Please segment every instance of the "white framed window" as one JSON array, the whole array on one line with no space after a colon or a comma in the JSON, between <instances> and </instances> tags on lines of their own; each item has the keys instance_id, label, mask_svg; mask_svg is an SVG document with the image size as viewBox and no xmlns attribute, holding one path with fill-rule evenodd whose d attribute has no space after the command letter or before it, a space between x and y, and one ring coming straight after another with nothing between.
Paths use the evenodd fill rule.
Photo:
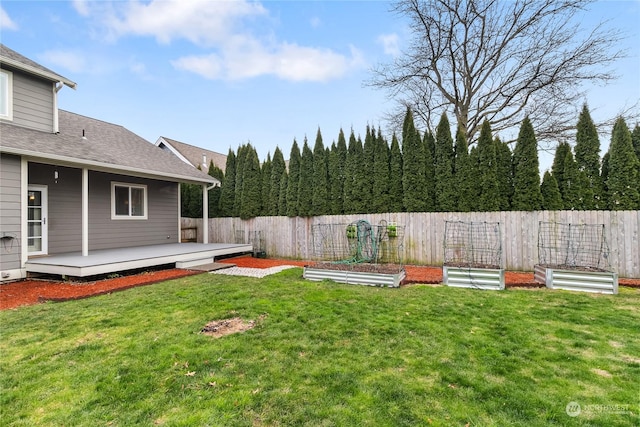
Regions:
<instances>
[{"instance_id":1,"label":"white framed window","mask_svg":"<svg viewBox=\"0 0 640 427\"><path fill-rule=\"evenodd\" d=\"M13 120L13 73L9 71L5 70L0 70L0 119L9 120Z\"/></svg>"},{"instance_id":2,"label":"white framed window","mask_svg":"<svg viewBox=\"0 0 640 427\"><path fill-rule=\"evenodd\" d=\"M111 219L117 220L124 219L146 220L148 218L147 211L147 186L139 184L132 184L117 182L111 182Z\"/></svg>"}]
</instances>

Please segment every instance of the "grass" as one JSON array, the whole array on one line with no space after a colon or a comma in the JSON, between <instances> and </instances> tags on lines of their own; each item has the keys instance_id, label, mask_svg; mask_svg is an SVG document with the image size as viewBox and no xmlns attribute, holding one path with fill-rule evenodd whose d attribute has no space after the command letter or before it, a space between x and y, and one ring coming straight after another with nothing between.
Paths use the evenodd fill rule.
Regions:
<instances>
[{"instance_id":1,"label":"grass","mask_svg":"<svg viewBox=\"0 0 640 427\"><path fill-rule=\"evenodd\" d=\"M0 425L217 426L303 425L316 426L460 426L637 425L640 394L640 291L622 288L620 295L610 296L542 290L514 290L491 292L424 286L389 289L304 281L298 268L260 279L214 275L199 275L94 298L64 303L50 303L0 312ZM198 332L210 320L237 317L256 319L265 314L254 329L215 340ZM567 416L567 403L578 402L583 410L577 417Z\"/></svg>"}]
</instances>

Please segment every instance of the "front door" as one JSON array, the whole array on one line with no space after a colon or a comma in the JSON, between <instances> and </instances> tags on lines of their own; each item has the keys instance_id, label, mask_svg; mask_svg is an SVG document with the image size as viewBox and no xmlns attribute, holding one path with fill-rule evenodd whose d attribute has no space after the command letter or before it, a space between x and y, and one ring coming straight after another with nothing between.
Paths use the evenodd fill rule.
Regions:
<instances>
[{"instance_id":1,"label":"front door","mask_svg":"<svg viewBox=\"0 0 640 427\"><path fill-rule=\"evenodd\" d=\"M47 223L48 219L47 204L47 186L35 185L28 186L27 205L28 251L28 255L43 255L48 253L47 240Z\"/></svg>"}]
</instances>

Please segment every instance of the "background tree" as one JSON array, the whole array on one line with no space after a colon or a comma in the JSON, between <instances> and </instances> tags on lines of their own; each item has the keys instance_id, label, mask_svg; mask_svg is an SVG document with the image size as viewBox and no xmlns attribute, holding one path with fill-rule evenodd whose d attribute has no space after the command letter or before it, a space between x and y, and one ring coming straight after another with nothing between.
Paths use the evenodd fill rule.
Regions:
<instances>
[{"instance_id":1,"label":"background tree","mask_svg":"<svg viewBox=\"0 0 640 427\"><path fill-rule=\"evenodd\" d=\"M365 140L363 146L363 160L360 166L360 172L363 172L360 177L361 183L362 199L373 203L373 196L372 198L374 181L373 169L375 160L375 149L376 141L375 130L367 124L365 134ZM367 208L371 208L370 204Z\"/></svg>"},{"instance_id":2,"label":"background tree","mask_svg":"<svg viewBox=\"0 0 640 427\"><path fill-rule=\"evenodd\" d=\"M403 158L399 143L395 133L392 136L392 140L390 150L390 159L389 196L389 203L388 212L403 212Z\"/></svg>"},{"instance_id":3,"label":"background tree","mask_svg":"<svg viewBox=\"0 0 640 427\"><path fill-rule=\"evenodd\" d=\"M288 178L288 174L285 168L282 173L280 181L280 189L279 196L278 211L277 215L282 216L287 216L287 198Z\"/></svg>"},{"instance_id":4,"label":"background tree","mask_svg":"<svg viewBox=\"0 0 640 427\"><path fill-rule=\"evenodd\" d=\"M427 183L425 177L425 146L414 126L413 115L411 110L407 109L403 127L402 143L403 157L403 204L407 212L422 212L427 211L427 206L426 199L424 194L427 190Z\"/></svg>"},{"instance_id":5,"label":"background tree","mask_svg":"<svg viewBox=\"0 0 640 427\"><path fill-rule=\"evenodd\" d=\"M480 132L477 145L477 149L480 191L479 199L477 207L479 211L496 211L500 209L499 203L497 170L497 162L495 145L492 136L491 126L489 121L485 121Z\"/></svg>"},{"instance_id":6,"label":"background tree","mask_svg":"<svg viewBox=\"0 0 640 427\"><path fill-rule=\"evenodd\" d=\"M565 177L564 179L565 160L567 153L571 152L571 148L569 144L565 141L561 141L556 148L554 157L551 168L551 172L557 184L564 201L564 196L563 192Z\"/></svg>"},{"instance_id":7,"label":"background tree","mask_svg":"<svg viewBox=\"0 0 640 427\"><path fill-rule=\"evenodd\" d=\"M345 167L347 152L346 140L342 129L340 129L337 144L333 145L330 153L329 162L329 166L330 202L330 213L333 215L338 215L344 213L344 191Z\"/></svg>"},{"instance_id":8,"label":"background tree","mask_svg":"<svg viewBox=\"0 0 640 427\"><path fill-rule=\"evenodd\" d=\"M375 138L374 159L372 171L373 181L370 212L375 213L384 213L388 211L389 207L389 194L390 172L390 158L389 147L387 142L382 135L381 130L379 130Z\"/></svg>"},{"instance_id":9,"label":"background tree","mask_svg":"<svg viewBox=\"0 0 640 427\"><path fill-rule=\"evenodd\" d=\"M522 123L513 155L513 178L514 188L512 204L512 210L528 211L539 210L542 206L543 200L540 187L539 168L539 164L536 139L533 127L529 119L525 118Z\"/></svg>"},{"instance_id":10,"label":"background tree","mask_svg":"<svg viewBox=\"0 0 640 427\"><path fill-rule=\"evenodd\" d=\"M572 152L570 149L566 152L563 164L563 178L562 185L559 189L561 193L563 200L564 209L569 210L579 210L583 209L582 204L582 182L576 161L575 160Z\"/></svg>"},{"instance_id":11,"label":"background tree","mask_svg":"<svg viewBox=\"0 0 640 427\"><path fill-rule=\"evenodd\" d=\"M271 181L270 192L267 204L267 215L275 216L279 214L280 197L280 193L282 189L280 183L281 180L286 168L286 164L282 152L279 147L276 147L273 158L272 163L270 181Z\"/></svg>"},{"instance_id":12,"label":"background tree","mask_svg":"<svg viewBox=\"0 0 640 427\"><path fill-rule=\"evenodd\" d=\"M221 194L219 204L220 216L227 217L233 216L234 212L233 210L235 197L236 162L236 157L235 152L231 149L229 149L226 161L224 180L222 181Z\"/></svg>"},{"instance_id":13,"label":"background tree","mask_svg":"<svg viewBox=\"0 0 640 427\"><path fill-rule=\"evenodd\" d=\"M513 158L511 150L509 146L506 142L502 142L498 137L494 137L494 143L496 150L497 171L498 183L497 181L499 198L498 202L500 211L507 211L511 209L511 204L514 190L513 187Z\"/></svg>"},{"instance_id":14,"label":"background tree","mask_svg":"<svg viewBox=\"0 0 640 427\"><path fill-rule=\"evenodd\" d=\"M609 204L609 197L608 199L609 192L608 183L607 185L609 174L609 163L610 155L608 151L603 157L602 160L601 174L600 177L602 184L602 196L601 200L602 200L603 209L608 209L610 205Z\"/></svg>"},{"instance_id":15,"label":"background tree","mask_svg":"<svg viewBox=\"0 0 640 427\"><path fill-rule=\"evenodd\" d=\"M575 159L578 169L581 173L583 196L582 204L584 209L590 210L600 208L600 201L602 194L602 183L600 179L600 144L597 129L590 115L587 105L585 104L579 116L577 127L575 151Z\"/></svg>"},{"instance_id":16,"label":"background tree","mask_svg":"<svg viewBox=\"0 0 640 427\"><path fill-rule=\"evenodd\" d=\"M263 163L261 167L261 190L260 194L261 200L261 209L260 216L265 216L269 215L270 208L271 182L272 162L270 153L268 153L266 159Z\"/></svg>"},{"instance_id":17,"label":"background tree","mask_svg":"<svg viewBox=\"0 0 640 427\"><path fill-rule=\"evenodd\" d=\"M436 130L434 167L435 175L435 211L448 212L455 211L457 206L455 183L453 173L454 149L450 126L446 113L443 113L438 124Z\"/></svg>"},{"instance_id":18,"label":"background tree","mask_svg":"<svg viewBox=\"0 0 640 427\"><path fill-rule=\"evenodd\" d=\"M619 118L614 125L611 143L609 149L608 177L607 180L609 207L613 210L631 210L640 209L640 190L639 186L640 182L638 175L639 171L638 160L633 148L631 134L623 118Z\"/></svg>"},{"instance_id":19,"label":"background tree","mask_svg":"<svg viewBox=\"0 0 640 427\"><path fill-rule=\"evenodd\" d=\"M603 83L615 78L608 66L625 55L617 46L621 37L618 31L599 25L594 28L583 28L579 16L590 0L531 0L509 1L482 0L476 1L454 0L399 0L393 10L407 21L412 39L407 49L392 62L377 67L369 84L389 91L403 108L396 114L397 119L409 106L429 130L444 110L453 112L468 141L474 142L484 120L488 120L494 132L517 126L527 114L537 126L538 139L543 139L575 126L570 122L571 106L584 97L581 91L585 83Z\"/></svg>"},{"instance_id":20,"label":"background tree","mask_svg":"<svg viewBox=\"0 0 640 427\"><path fill-rule=\"evenodd\" d=\"M457 210L460 212L467 212L471 211L475 203L473 189L471 163L466 140L464 133L459 126L456 133L454 172L454 178L456 183L457 193Z\"/></svg>"},{"instance_id":21,"label":"background tree","mask_svg":"<svg viewBox=\"0 0 640 427\"><path fill-rule=\"evenodd\" d=\"M314 189L313 184L313 154L306 138L305 137L303 145L300 163L300 176L298 184L298 215L304 217L313 216L313 193Z\"/></svg>"},{"instance_id":22,"label":"background tree","mask_svg":"<svg viewBox=\"0 0 640 427\"><path fill-rule=\"evenodd\" d=\"M243 166L242 188L239 217L243 219L249 219L260 215L262 211L262 203L261 193L262 177L259 159L256 150L250 145L246 145L244 152L245 158Z\"/></svg>"},{"instance_id":23,"label":"background tree","mask_svg":"<svg viewBox=\"0 0 640 427\"><path fill-rule=\"evenodd\" d=\"M290 217L294 217L298 215L298 189L300 177L300 168L301 154L296 140L294 139L290 153L289 160L289 165L288 182L286 199L287 203L286 215Z\"/></svg>"},{"instance_id":24,"label":"background tree","mask_svg":"<svg viewBox=\"0 0 640 427\"><path fill-rule=\"evenodd\" d=\"M424 208L425 211L431 212L436 210L436 193L435 184L436 180L435 163L435 138L431 132L427 131L424 135L423 142L425 185L425 189L423 190ZM419 133L416 129L417 138L420 139Z\"/></svg>"},{"instance_id":25,"label":"background tree","mask_svg":"<svg viewBox=\"0 0 640 427\"><path fill-rule=\"evenodd\" d=\"M329 197L330 195L328 181L327 159L320 128L318 128L316 139L313 152L312 179L312 215L324 215L328 213L329 209Z\"/></svg>"},{"instance_id":26,"label":"background tree","mask_svg":"<svg viewBox=\"0 0 640 427\"><path fill-rule=\"evenodd\" d=\"M556 181L552 174L548 171L545 171L542 182L540 190L542 197L542 210L563 210L563 203L559 189Z\"/></svg>"},{"instance_id":27,"label":"background tree","mask_svg":"<svg viewBox=\"0 0 640 427\"><path fill-rule=\"evenodd\" d=\"M241 204L243 187L244 171L244 164L247 156L247 152L250 151L251 147L249 144L244 144L239 147L237 151L236 162L236 174L233 211L233 216L240 217Z\"/></svg>"},{"instance_id":28,"label":"background tree","mask_svg":"<svg viewBox=\"0 0 640 427\"><path fill-rule=\"evenodd\" d=\"M640 124L636 124L636 125L632 133L632 144L637 157L640 159Z\"/></svg>"},{"instance_id":29,"label":"background tree","mask_svg":"<svg viewBox=\"0 0 640 427\"><path fill-rule=\"evenodd\" d=\"M208 198L208 204L209 210L208 214L209 218L220 217L221 215L220 208L221 186L217 186L210 190L209 189ZM219 180L222 186L224 178L224 172L211 161L210 162L208 172L209 175Z\"/></svg>"}]
</instances>

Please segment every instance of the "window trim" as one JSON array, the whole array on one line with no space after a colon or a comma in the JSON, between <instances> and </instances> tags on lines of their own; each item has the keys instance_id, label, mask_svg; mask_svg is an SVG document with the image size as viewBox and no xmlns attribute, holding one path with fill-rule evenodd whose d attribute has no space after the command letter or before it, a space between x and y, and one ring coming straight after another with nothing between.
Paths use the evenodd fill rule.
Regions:
<instances>
[{"instance_id":1,"label":"window trim","mask_svg":"<svg viewBox=\"0 0 640 427\"><path fill-rule=\"evenodd\" d=\"M5 115L0 109L0 119L9 121L13 121L13 73L10 71L4 69L0 69L0 74L6 75L6 94L0 94L6 97L7 111Z\"/></svg>"},{"instance_id":2,"label":"window trim","mask_svg":"<svg viewBox=\"0 0 640 427\"><path fill-rule=\"evenodd\" d=\"M148 192L147 185L141 184L136 184L112 181L111 184L111 220L148 220ZM143 189L143 204L144 214L139 216L135 216L131 214L131 203L129 203L129 215L116 215L116 202L115 191L116 187L126 187L129 191L129 202L131 202L131 189Z\"/></svg>"}]
</instances>

